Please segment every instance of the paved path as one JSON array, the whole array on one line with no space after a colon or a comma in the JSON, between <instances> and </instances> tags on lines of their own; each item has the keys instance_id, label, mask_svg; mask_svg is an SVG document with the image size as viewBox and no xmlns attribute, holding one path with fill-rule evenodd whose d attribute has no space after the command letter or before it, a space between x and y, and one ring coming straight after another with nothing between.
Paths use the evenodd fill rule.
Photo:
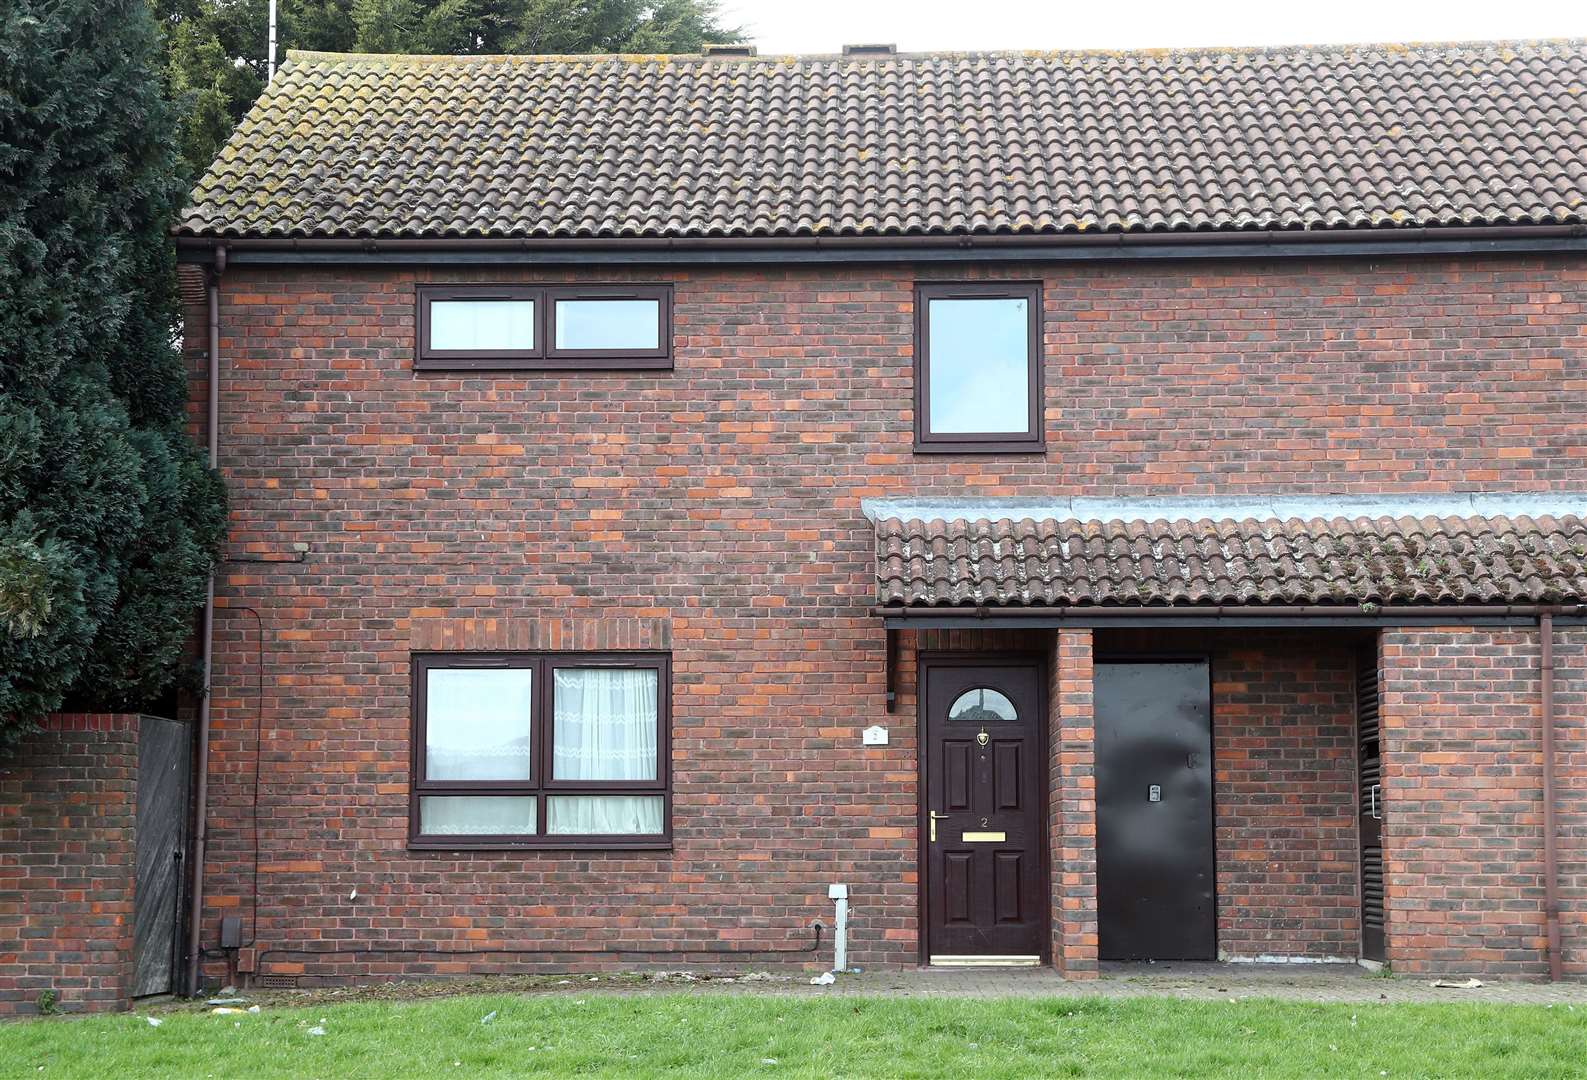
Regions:
<instances>
[{"instance_id":1,"label":"paved path","mask_svg":"<svg viewBox=\"0 0 1587 1080\"><path fill-rule=\"evenodd\" d=\"M1160 996L1196 1000L1271 998L1293 1001L1372 1004L1395 1002L1473 1002L1537 1004L1587 1010L1587 981L1561 983L1490 981L1471 989L1433 987L1429 979L1378 976L1354 965L1269 965L1178 962L1105 966L1101 979L1068 982L1049 969L913 969L845 974L830 986L811 986L811 974L782 970L752 972L695 970L591 975L500 976L475 979L395 982L295 991L244 991L250 1000L280 1006L378 999L395 1000L487 993L570 994L763 994L803 997L842 996L935 997L983 999L1014 996L1072 998ZM191 1009L194 1005L172 1003L172 1008Z\"/></svg>"},{"instance_id":2,"label":"paved path","mask_svg":"<svg viewBox=\"0 0 1587 1080\"><path fill-rule=\"evenodd\" d=\"M674 974L651 981L646 990L676 989L809 995L860 995L987 998L1006 996L1111 997L1163 996L1202 1000L1260 997L1299 1001L1356 1003L1456 1001L1562 1005L1587 1010L1587 983L1506 982L1488 981L1476 989L1434 988L1429 979L1378 976L1353 965L1271 965L1199 963L1160 963L1111 967L1094 981L1066 981L1049 969L916 969L844 975L831 987L809 986L808 976L762 976L753 981L724 978L703 978L694 982Z\"/></svg>"}]
</instances>

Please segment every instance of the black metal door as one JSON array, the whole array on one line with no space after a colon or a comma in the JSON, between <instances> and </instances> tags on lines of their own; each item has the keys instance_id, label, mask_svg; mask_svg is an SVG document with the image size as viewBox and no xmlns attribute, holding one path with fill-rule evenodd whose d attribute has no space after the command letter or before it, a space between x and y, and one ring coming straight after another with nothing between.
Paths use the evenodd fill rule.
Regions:
<instances>
[{"instance_id":1,"label":"black metal door","mask_svg":"<svg viewBox=\"0 0 1587 1080\"><path fill-rule=\"evenodd\" d=\"M927 953L932 962L968 962L988 959L1033 961L1041 956L1050 925L1044 867L1045 826L1043 789L1047 768L1043 750L1042 668L1031 662L974 662L928 659L922 662L924 725L925 868Z\"/></svg>"},{"instance_id":2,"label":"black metal door","mask_svg":"<svg viewBox=\"0 0 1587 1080\"><path fill-rule=\"evenodd\" d=\"M1359 831L1360 842L1362 921L1362 956L1367 959L1382 961L1386 960L1386 934L1382 821L1379 682L1376 648L1363 649L1357 660L1357 695Z\"/></svg>"},{"instance_id":3,"label":"black metal door","mask_svg":"<svg viewBox=\"0 0 1587 1080\"><path fill-rule=\"evenodd\" d=\"M190 727L186 723L145 715L140 726L136 816L133 970L131 997L174 992L178 961L178 950L190 771Z\"/></svg>"},{"instance_id":4,"label":"black metal door","mask_svg":"<svg viewBox=\"0 0 1587 1080\"><path fill-rule=\"evenodd\" d=\"M1209 673L1206 663L1194 662L1099 663L1095 670L1095 712L1099 954L1107 960L1214 959L1216 949Z\"/></svg>"}]
</instances>

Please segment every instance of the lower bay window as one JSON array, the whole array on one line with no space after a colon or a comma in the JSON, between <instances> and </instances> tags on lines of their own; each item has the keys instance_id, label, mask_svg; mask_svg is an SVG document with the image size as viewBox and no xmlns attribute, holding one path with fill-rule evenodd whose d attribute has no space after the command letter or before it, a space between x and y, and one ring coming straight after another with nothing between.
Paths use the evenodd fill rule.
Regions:
<instances>
[{"instance_id":1,"label":"lower bay window","mask_svg":"<svg viewBox=\"0 0 1587 1080\"><path fill-rule=\"evenodd\" d=\"M446 848L569 847L607 848L666 847L670 839L670 663L664 654L604 653L526 653L518 654L421 654L413 658L413 795L410 816L410 846Z\"/></svg>"}]
</instances>

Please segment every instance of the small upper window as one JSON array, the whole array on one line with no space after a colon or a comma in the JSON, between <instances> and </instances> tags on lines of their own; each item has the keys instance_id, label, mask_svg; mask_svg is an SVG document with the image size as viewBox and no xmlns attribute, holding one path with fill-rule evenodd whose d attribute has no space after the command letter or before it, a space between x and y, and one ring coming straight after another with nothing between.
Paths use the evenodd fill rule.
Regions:
<instances>
[{"instance_id":1,"label":"small upper window","mask_svg":"<svg viewBox=\"0 0 1587 1080\"><path fill-rule=\"evenodd\" d=\"M1042 450L1039 285L1001 284L919 285L916 300L916 449L950 451Z\"/></svg>"},{"instance_id":2,"label":"small upper window","mask_svg":"<svg viewBox=\"0 0 1587 1080\"><path fill-rule=\"evenodd\" d=\"M554 300L555 346L556 350L650 352L660 348L661 317L659 298L632 299L616 297L560 299Z\"/></svg>"},{"instance_id":3,"label":"small upper window","mask_svg":"<svg viewBox=\"0 0 1587 1080\"><path fill-rule=\"evenodd\" d=\"M448 370L561 369L662 369L672 367L671 286L419 286L415 368Z\"/></svg>"},{"instance_id":4,"label":"small upper window","mask_svg":"<svg viewBox=\"0 0 1587 1080\"><path fill-rule=\"evenodd\" d=\"M431 304L428 345L431 350L442 351L476 350L509 352L532 351L535 345L535 301L528 299L436 300Z\"/></svg>"}]
</instances>

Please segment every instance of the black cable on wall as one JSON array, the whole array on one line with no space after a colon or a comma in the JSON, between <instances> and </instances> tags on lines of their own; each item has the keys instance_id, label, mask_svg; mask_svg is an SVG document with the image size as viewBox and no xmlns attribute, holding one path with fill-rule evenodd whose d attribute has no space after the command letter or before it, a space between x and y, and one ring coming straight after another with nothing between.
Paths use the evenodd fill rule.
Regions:
<instances>
[{"instance_id":1,"label":"black cable on wall","mask_svg":"<svg viewBox=\"0 0 1587 1080\"><path fill-rule=\"evenodd\" d=\"M810 924L811 938L808 943L790 947L759 947L753 948L697 946L659 947L586 947L554 946L457 949L416 947L405 945L371 945L308 949L273 947L260 952L257 959L261 967L273 957L316 958L342 956L393 955L416 955L436 957L566 955L653 956L709 956L807 954L817 952L821 947L824 924L818 920Z\"/></svg>"}]
</instances>

